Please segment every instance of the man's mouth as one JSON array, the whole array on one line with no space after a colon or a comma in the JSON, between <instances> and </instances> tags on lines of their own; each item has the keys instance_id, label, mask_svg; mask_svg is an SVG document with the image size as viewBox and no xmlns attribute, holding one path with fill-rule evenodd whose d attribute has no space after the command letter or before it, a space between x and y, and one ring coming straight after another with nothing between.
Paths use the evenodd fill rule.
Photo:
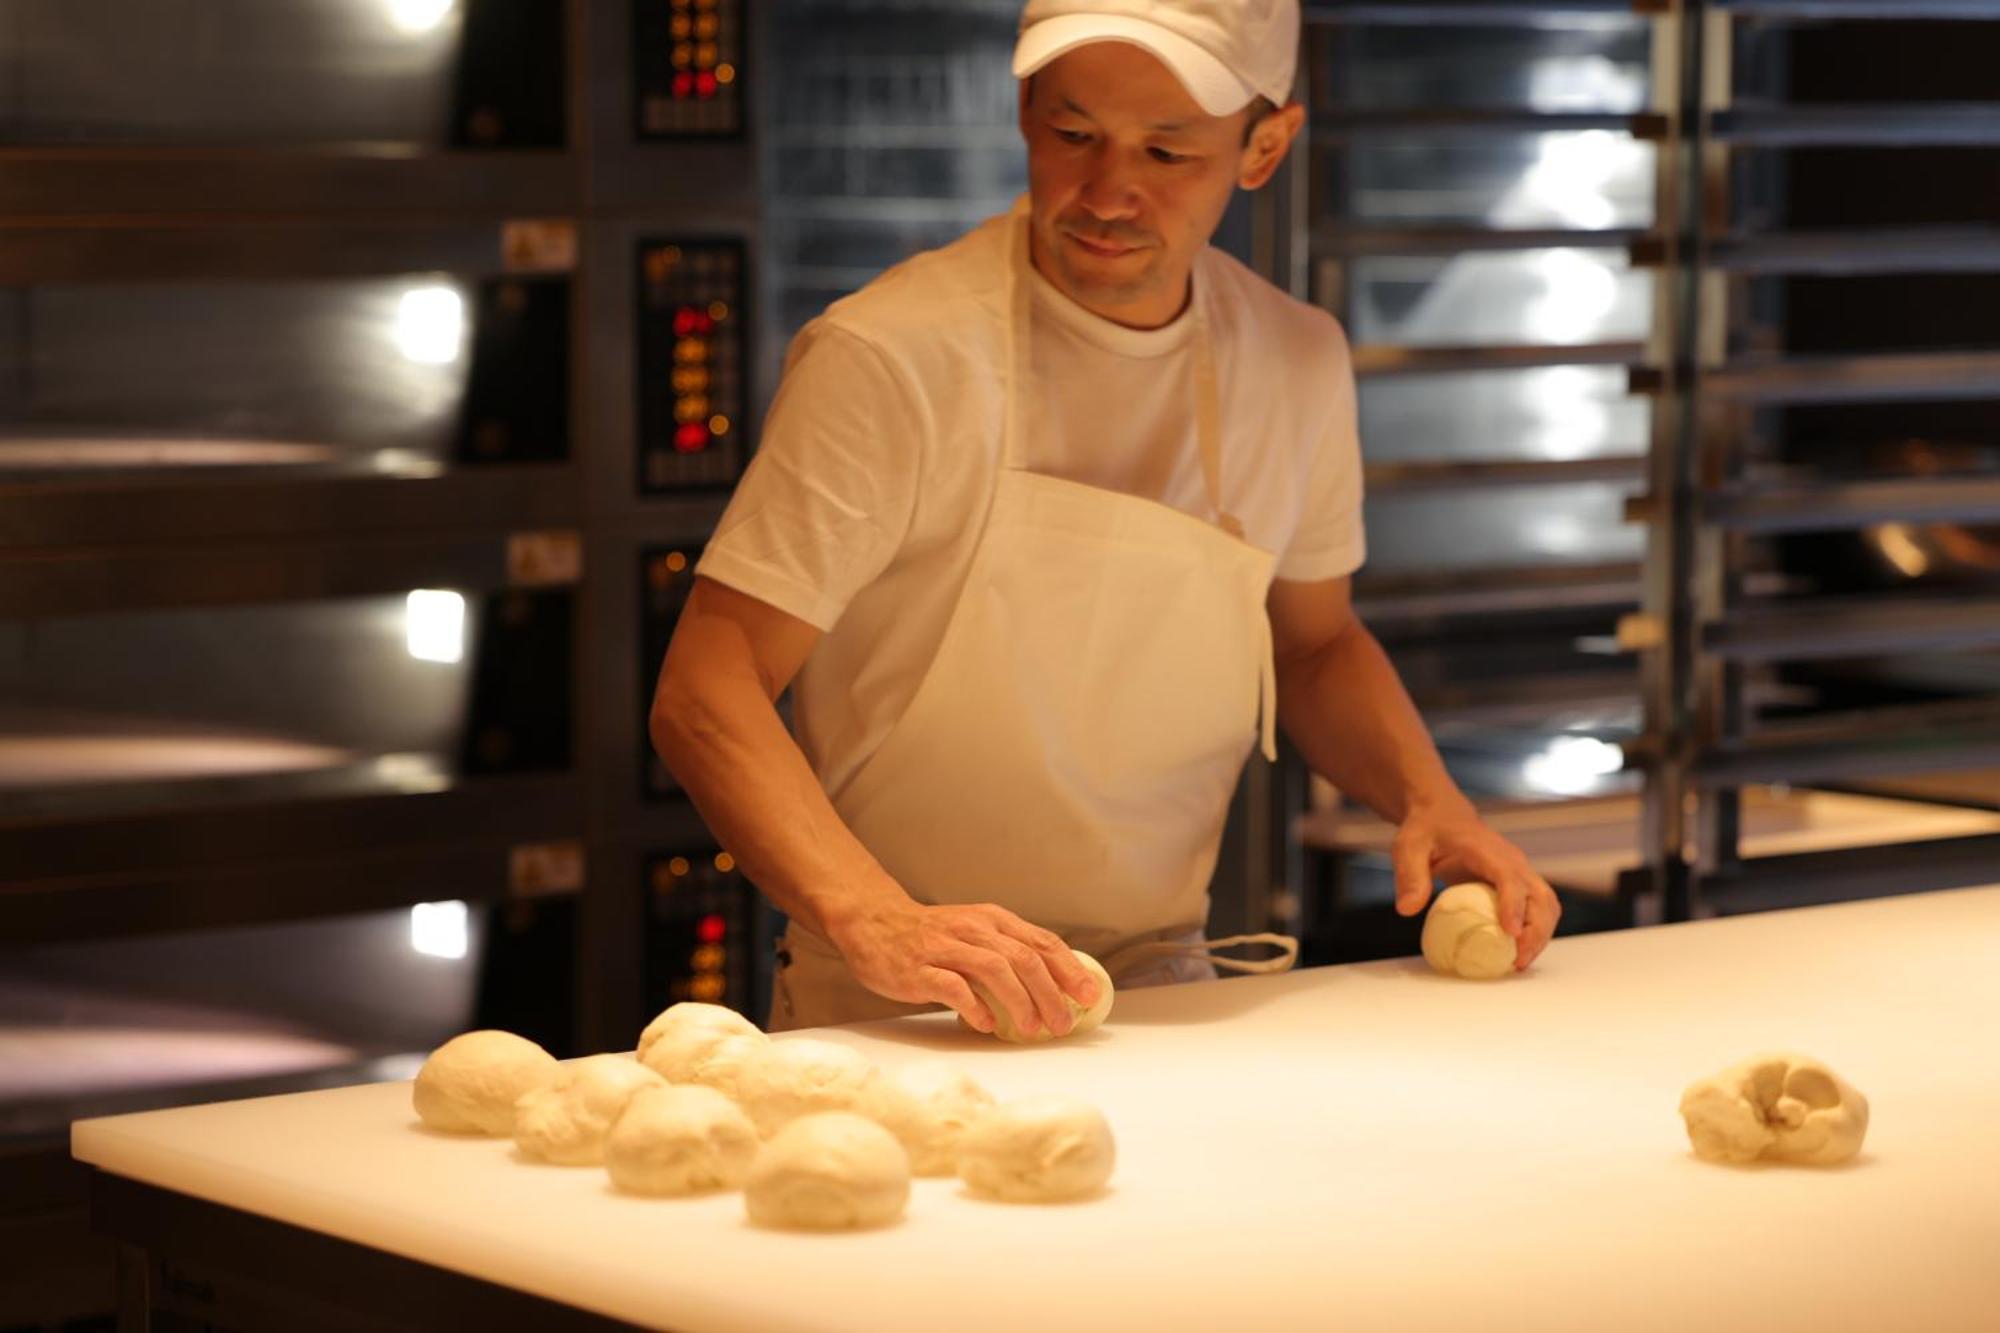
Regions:
<instances>
[{"instance_id":1,"label":"man's mouth","mask_svg":"<svg viewBox=\"0 0 2000 1333\"><path fill-rule=\"evenodd\" d=\"M1134 252L1139 247L1112 242L1096 241L1071 231L1067 235L1074 244L1092 256L1109 259L1121 257Z\"/></svg>"}]
</instances>

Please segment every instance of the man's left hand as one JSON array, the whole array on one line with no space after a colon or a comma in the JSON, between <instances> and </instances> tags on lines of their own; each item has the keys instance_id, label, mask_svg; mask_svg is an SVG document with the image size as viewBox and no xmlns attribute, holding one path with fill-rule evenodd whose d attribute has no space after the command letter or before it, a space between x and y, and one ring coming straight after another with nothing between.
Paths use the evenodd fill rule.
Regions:
<instances>
[{"instance_id":1,"label":"man's left hand","mask_svg":"<svg viewBox=\"0 0 2000 1333\"><path fill-rule=\"evenodd\" d=\"M1468 802L1441 807L1413 809L1400 827L1394 846L1397 912L1407 917L1421 914L1430 898L1436 878L1450 883L1481 881L1497 890L1501 926L1517 943L1516 971L1526 970L1542 952L1553 935L1562 910L1553 890L1519 849L1486 824Z\"/></svg>"}]
</instances>

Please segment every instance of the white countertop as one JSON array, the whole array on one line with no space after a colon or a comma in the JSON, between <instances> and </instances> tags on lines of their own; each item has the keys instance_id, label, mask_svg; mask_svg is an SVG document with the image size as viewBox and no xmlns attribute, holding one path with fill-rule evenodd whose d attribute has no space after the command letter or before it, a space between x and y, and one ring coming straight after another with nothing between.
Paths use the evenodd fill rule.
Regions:
<instances>
[{"instance_id":1,"label":"white countertop","mask_svg":"<svg viewBox=\"0 0 2000 1333\"><path fill-rule=\"evenodd\" d=\"M1118 1134L1120 1162L1110 1194L1090 1204L1038 1208L976 1202L953 1181L917 1181L906 1221L887 1231L826 1236L761 1232L744 1222L740 1195L667 1202L618 1195L600 1169L522 1165L509 1143L434 1136L416 1125L404 1083L370 1086L78 1122L75 1155L103 1169L625 1319L693 1332L807 1330L1338 1329L1920 1331L2000 1329L2000 887L1560 940L1529 976L1492 985L1446 981L1405 960L1120 995L1111 1024L1095 1037L1055 1047L1011 1048L959 1033L941 1016L833 1031L885 1065L946 1050L1001 1096L1067 1092L1101 1104ZM1692 1158L1676 1109L1683 1085L1765 1048L1791 1048L1822 1058L1869 1096L1875 1117L1863 1158L1835 1170L1715 1167Z\"/></svg>"}]
</instances>

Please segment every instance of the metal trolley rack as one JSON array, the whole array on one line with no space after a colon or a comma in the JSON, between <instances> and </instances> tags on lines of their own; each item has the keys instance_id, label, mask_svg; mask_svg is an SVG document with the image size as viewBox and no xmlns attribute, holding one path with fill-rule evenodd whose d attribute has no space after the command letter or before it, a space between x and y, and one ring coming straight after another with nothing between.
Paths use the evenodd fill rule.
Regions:
<instances>
[{"instance_id":1,"label":"metal trolley rack","mask_svg":"<svg viewBox=\"0 0 2000 1333\"><path fill-rule=\"evenodd\" d=\"M1652 770L1646 886L1670 918L1985 883L2000 869L2000 839L1981 835L1784 856L1748 856L1742 846L1742 789L1750 784L1806 784L1933 796L1993 809L2000 801L2000 677L1983 651L2000 642L2000 561L1983 560L2000 507L1992 448L2000 379L2000 325L1978 295L2000 279L2000 232L1991 223L2000 173L2000 110L1989 70L2000 47L2000 5L1982 0L1713 0L1684 6L1683 207L1677 247L1640 247L1634 261L1678 266L1684 308L1680 432L1660 439L1643 514L1653 522L1656 563L1646 611L1655 638L1646 741L1636 748ZM1899 686L1890 696L1841 702L1853 678ZM1940 168L1973 187L1956 192L1913 185ZM1874 548L1878 569L1857 579L1842 569L1862 547ZM1806 694L1790 707L1759 706L1772 689ZM1915 656L1956 669L1914 669Z\"/></svg>"}]
</instances>

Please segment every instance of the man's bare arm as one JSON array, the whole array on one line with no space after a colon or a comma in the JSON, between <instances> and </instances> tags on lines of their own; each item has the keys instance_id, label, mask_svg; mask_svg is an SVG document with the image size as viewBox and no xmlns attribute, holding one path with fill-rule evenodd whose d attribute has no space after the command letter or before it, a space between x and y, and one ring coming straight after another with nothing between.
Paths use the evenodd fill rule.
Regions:
<instances>
[{"instance_id":1,"label":"man's bare arm","mask_svg":"<svg viewBox=\"0 0 2000 1333\"><path fill-rule=\"evenodd\" d=\"M836 946L863 985L894 1000L949 1005L982 1030L992 1030L992 1016L969 983L977 982L1027 1030L1067 1031L1071 1020L1061 990L1088 1005L1096 986L1057 936L995 906L927 907L915 903L843 823L774 707L818 641L819 632L806 622L712 580L699 578L680 619L659 678L650 719L652 742L714 832L751 878L781 909Z\"/></svg>"},{"instance_id":2,"label":"man's bare arm","mask_svg":"<svg viewBox=\"0 0 2000 1333\"><path fill-rule=\"evenodd\" d=\"M1349 578L1313 583L1275 581L1268 600L1273 630L1281 723L1313 769L1399 827L1395 853L1398 911L1414 916L1429 898L1434 875L1483 880L1499 890L1502 922L1517 941L1517 967L1525 969L1548 944L1561 910L1554 893L1518 849L1487 826L1448 774L1427 729L1385 651L1353 612Z\"/></svg>"}]
</instances>

